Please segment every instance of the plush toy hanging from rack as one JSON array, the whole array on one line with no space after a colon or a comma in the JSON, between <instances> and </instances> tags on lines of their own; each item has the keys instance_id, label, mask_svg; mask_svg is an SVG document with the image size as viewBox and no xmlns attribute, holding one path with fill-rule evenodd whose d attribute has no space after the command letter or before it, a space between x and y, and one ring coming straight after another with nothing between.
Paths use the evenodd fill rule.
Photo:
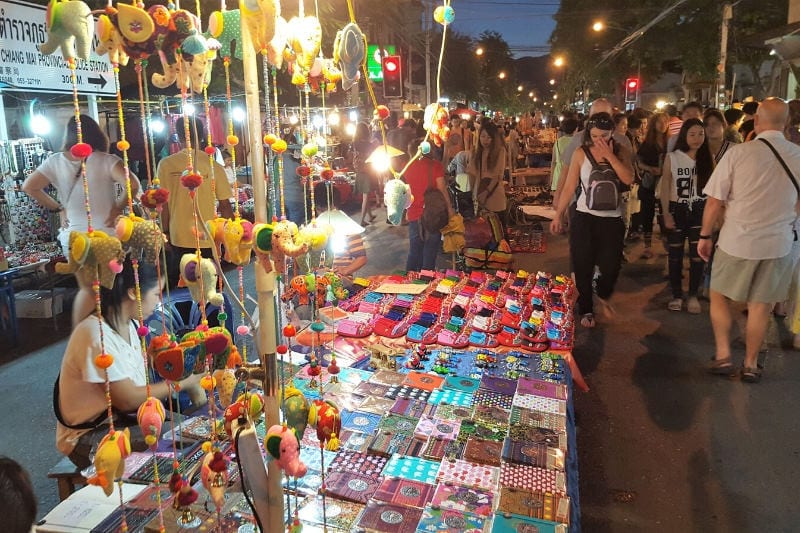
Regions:
<instances>
[{"instance_id":1,"label":"plush toy hanging from rack","mask_svg":"<svg viewBox=\"0 0 800 533\"><path fill-rule=\"evenodd\" d=\"M70 148L71 156L80 161L80 180L83 187L88 232L72 232L70 236L70 251L67 265L58 265L57 270L61 272L71 272L92 284L95 300L95 313L99 329L100 353L95 355L94 364L105 373L105 385L109 423L109 433L100 441L94 460L95 474L88 479L89 483L101 486L108 497L112 494L115 480L120 486L120 500L123 528L127 528L121 489L125 458L131 453L128 430L119 431L114 427L110 382L107 370L114 362L114 355L106 352L100 294L101 284L109 289L113 286L114 278L121 270L122 248L120 241L94 229L91 210L89 184L86 169L86 162L93 150L91 145L83 142L80 107L77 88L76 57L86 60L89 56L93 30L88 6L76 0L66 1L52 0L48 6L46 22L49 37L41 47L41 53L50 54L60 48L69 68L73 94L74 118L78 142Z\"/></svg>"}]
</instances>

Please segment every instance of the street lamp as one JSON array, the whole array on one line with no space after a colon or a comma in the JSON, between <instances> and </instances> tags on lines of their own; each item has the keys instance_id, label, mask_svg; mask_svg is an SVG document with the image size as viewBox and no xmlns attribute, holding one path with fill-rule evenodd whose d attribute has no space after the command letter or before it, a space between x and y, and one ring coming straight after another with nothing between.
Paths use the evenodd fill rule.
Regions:
<instances>
[{"instance_id":1,"label":"street lamp","mask_svg":"<svg viewBox=\"0 0 800 533\"><path fill-rule=\"evenodd\" d=\"M533 91L532 91L528 93L528 96L531 98L535 97L534 96L534 95Z\"/></svg>"},{"instance_id":2,"label":"street lamp","mask_svg":"<svg viewBox=\"0 0 800 533\"><path fill-rule=\"evenodd\" d=\"M524 88L522 87L524 86L520 85L517 88L518 92L522 92Z\"/></svg>"},{"instance_id":3,"label":"street lamp","mask_svg":"<svg viewBox=\"0 0 800 533\"><path fill-rule=\"evenodd\" d=\"M601 21L595 21L592 26L593 31L598 32L602 31L605 27L605 24Z\"/></svg>"},{"instance_id":4,"label":"street lamp","mask_svg":"<svg viewBox=\"0 0 800 533\"><path fill-rule=\"evenodd\" d=\"M555 85L556 81L555 79L551 79L550 78L549 83L551 86Z\"/></svg>"},{"instance_id":5,"label":"street lamp","mask_svg":"<svg viewBox=\"0 0 800 533\"><path fill-rule=\"evenodd\" d=\"M559 68L563 66L565 62L563 57L561 56L557 56L554 60L553 65L554 63L554 66Z\"/></svg>"},{"instance_id":6,"label":"street lamp","mask_svg":"<svg viewBox=\"0 0 800 533\"><path fill-rule=\"evenodd\" d=\"M484 50L482 47L478 47L475 51L475 54L478 56L480 56L484 54Z\"/></svg>"},{"instance_id":7,"label":"street lamp","mask_svg":"<svg viewBox=\"0 0 800 533\"><path fill-rule=\"evenodd\" d=\"M501 71L498 75L499 78L501 79L505 79L506 77L506 73L503 71Z\"/></svg>"}]
</instances>

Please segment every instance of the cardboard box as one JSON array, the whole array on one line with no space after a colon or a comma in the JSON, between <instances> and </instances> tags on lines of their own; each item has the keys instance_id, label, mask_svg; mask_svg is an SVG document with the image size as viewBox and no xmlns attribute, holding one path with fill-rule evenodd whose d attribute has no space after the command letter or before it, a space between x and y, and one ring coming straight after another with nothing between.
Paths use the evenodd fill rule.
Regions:
<instances>
[{"instance_id":1,"label":"cardboard box","mask_svg":"<svg viewBox=\"0 0 800 533\"><path fill-rule=\"evenodd\" d=\"M40 291L26 290L15 293L16 313L18 318L51 318L55 315L60 314L63 310L63 291L56 291L52 293L49 291Z\"/></svg>"}]
</instances>

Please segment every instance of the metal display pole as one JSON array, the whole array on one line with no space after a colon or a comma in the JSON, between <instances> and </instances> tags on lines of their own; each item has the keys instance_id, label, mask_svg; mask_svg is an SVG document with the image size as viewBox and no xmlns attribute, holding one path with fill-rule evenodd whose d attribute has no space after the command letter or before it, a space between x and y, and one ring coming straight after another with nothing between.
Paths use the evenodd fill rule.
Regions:
<instances>
[{"instance_id":1,"label":"metal display pole","mask_svg":"<svg viewBox=\"0 0 800 533\"><path fill-rule=\"evenodd\" d=\"M248 138L254 190L255 218L256 222L267 222L267 207L264 150L262 140L260 93L258 82L257 56L247 25L242 21L241 27L244 82L249 134ZM276 351L276 329L275 272L266 273L259 264L254 265L259 315L259 328L258 332L261 362L265 372L264 385L264 407L266 428L280 423L279 416L280 403ZM266 517L260 517L265 531L278 532L284 530L283 507L282 471L272 460L267 466L268 474L267 506L270 514Z\"/></svg>"}]
</instances>

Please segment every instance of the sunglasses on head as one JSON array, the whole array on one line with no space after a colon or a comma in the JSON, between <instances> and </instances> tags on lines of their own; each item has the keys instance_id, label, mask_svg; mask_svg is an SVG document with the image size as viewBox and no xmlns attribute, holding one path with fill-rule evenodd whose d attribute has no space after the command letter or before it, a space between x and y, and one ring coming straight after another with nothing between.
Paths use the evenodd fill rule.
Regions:
<instances>
[{"instance_id":1,"label":"sunglasses on head","mask_svg":"<svg viewBox=\"0 0 800 533\"><path fill-rule=\"evenodd\" d=\"M592 119L588 122L588 128L595 128L609 131L614 129L615 125L612 119L604 118L598 118Z\"/></svg>"}]
</instances>

